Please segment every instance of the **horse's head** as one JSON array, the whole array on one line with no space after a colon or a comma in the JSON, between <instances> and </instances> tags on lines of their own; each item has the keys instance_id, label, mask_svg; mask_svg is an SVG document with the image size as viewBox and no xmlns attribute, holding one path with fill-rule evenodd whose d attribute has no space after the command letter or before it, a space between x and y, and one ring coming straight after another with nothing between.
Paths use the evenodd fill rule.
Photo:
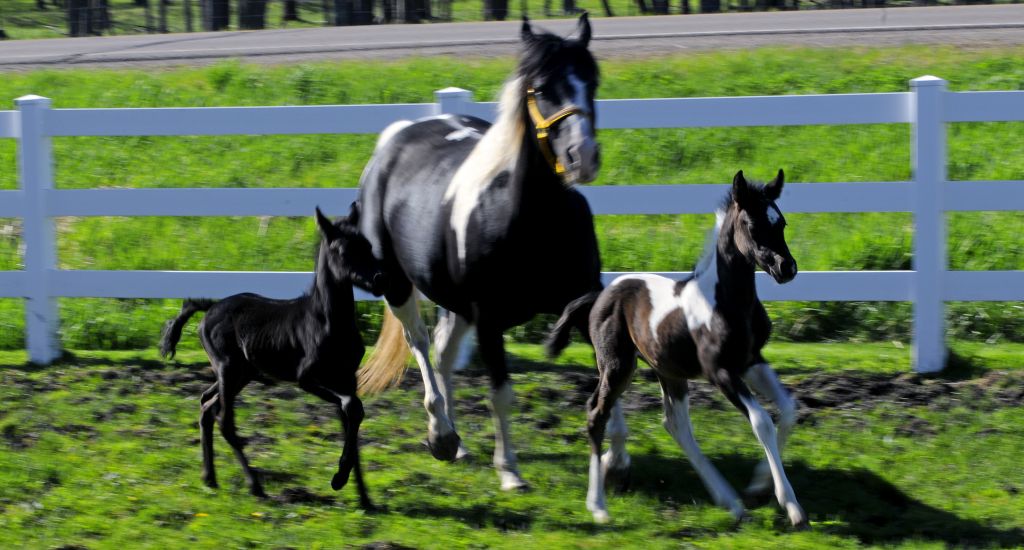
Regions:
<instances>
[{"instance_id":1,"label":"horse's head","mask_svg":"<svg viewBox=\"0 0 1024 550\"><path fill-rule=\"evenodd\" d=\"M741 170L734 176L730 211L731 216L727 214L727 219L731 221L734 241L741 254L771 275L779 283L787 283L797 275L797 264L790 252L784 236L786 221L776 203L782 191L784 183L784 172L780 169L775 179L763 186L747 183Z\"/></svg>"},{"instance_id":2,"label":"horse's head","mask_svg":"<svg viewBox=\"0 0 1024 550\"><path fill-rule=\"evenodd\" d=\"M348 281L378 296L382 295L387 289L388 279L380 263L372 253L371 243L358 231L359 210L356 203L353 203L350 214L333 222L326 218L317 206L315 213L317 224L322 237L320 263L317 269L326 269L332 282Z\"/></svg>"},{"instance_id":3,"label":"horse's head","mask_svg":"<svg viewBox=\"0 0 1024 550\"><path fill-rule=\"evenodd\" d=\"M579 19L577 29L568 39L544 32L535 34L529 22L524 16L521 34L523 47L517 72L525 92L526 110L528 114L527 128L532 128L540 150L553 170L568 184L592 182L597 176L600 164L599 147L596 141L594 96L599 82L598 66L588 49L591 33L588 17L585 12Z\"/></svg>"}]
</instances>

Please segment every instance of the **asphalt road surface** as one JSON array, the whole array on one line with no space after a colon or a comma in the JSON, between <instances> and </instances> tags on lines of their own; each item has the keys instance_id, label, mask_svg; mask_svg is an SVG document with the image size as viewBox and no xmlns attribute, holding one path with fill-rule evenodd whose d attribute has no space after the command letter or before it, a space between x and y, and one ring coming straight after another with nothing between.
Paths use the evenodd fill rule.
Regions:
<instances>
[{"instance_id":1,"label":"asphalt road surface","mask_svg":"<svg viewBox=\"0 0 1024 550\"><path fill-rule=\"evenodd\" d=\"M198 64L229 58L275 63L312 59L392 59L413 55L510 56L516 49L519 21L283 29L256 31L74 38L0 42L0 70L25 70L42 67L111 65L116 66ZM971 6L834 10L604 18L593 19L594 37L592 48L600 58L658 55L697 49L731 49L773 45L845 46L849 45L950 44L966 47L1024 44L1024 5ZM575 26L574 19L540 21L538 26L567 35Z\"/></svg>"}]
</instances>

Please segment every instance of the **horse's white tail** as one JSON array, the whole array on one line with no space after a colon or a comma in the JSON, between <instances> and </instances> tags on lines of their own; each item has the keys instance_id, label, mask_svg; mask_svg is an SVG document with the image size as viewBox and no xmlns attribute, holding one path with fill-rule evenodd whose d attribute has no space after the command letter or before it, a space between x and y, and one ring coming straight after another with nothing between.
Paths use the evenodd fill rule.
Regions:
<instances>
[{"instance_id":1,"label":"horse's white tail","mask_svg":"<svg viewBox=\"0 0 1024 550\"><path fill-rule=\"evenodd\" d=\"M408 363L411 354L405 335L405 330L400 320L391 312L390 308L385 308L384 318L379 336L373 351L367 361L358 372L358 389L364 395L372 395L377 394L397 385L400 381ZM415 294L409 298L415 301Z\"/></svg>"}]
</instances>

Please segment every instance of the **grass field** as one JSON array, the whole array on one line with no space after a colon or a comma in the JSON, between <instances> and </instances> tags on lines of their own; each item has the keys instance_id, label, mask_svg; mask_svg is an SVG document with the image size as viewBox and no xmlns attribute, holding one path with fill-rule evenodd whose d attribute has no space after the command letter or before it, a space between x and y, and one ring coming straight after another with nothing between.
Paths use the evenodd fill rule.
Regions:
<instances>
[{"instance_id":1,"label":"grass field","mask_svg":"<svg viewBox=\"0 0 1024 550\"><path fill-rule=\"evenodd\" d=\"M263 471L270 500L248 497L238 465L218 435L216 448L221 490L210 490L200 484L196 397L210 379L202 354L185 351L174 364L160 363L152 352L78 352L61 364L45 368L23 367L24 352L0 352L0 545L6 548L336 548L344 546L437 548L610 547L804 548L877 546L915 548L1024 546L1024 483L1018 462L1024 447L1018 428L1024 420L1023 346L956 342L957 365L942 378L910 377L908 351L889 344L771 344L766 352L801 403L800 422L786 451L787 472L813 524L810 532L793 532L774 503L752 503L748 519L738 524L713 504L679 449L661 427L658 390L643 366L626 399L633 467L630 489L608 493L613 524L595 527L584 507L587 454L582 410L595 376L588 349L576 345L555 365L541 360L537 346L513 345L513 375L519 400L512 428L524 475L534 488L526 494L503 494L490 465L493 431L487 410L485 378L477 365L456 376L459 428L473 456L455 465L433 461L422 442L426 428L418 373L410 372L402 388L369 401L362 433L363 458L372 497L385 510L371 515L357 509L353 486L333 494L328 483L339 454L338 423L330 407L286 385L247 388L239 406L239 430L251 439L248 456ZM701 382L693 385L694 425L703 449L734 486L742 489L761 453L745 419Z\"/></svg>"},{"instance_id":2,"label":"grass field","mask_svg":"<svg viewBox=\"0 0 1024 550\"><path fill-rule=\"evenodd\" d=\"M229 62L200 69L122 70L57 70L7 74L0 84L0 98L33 93L54 97L55 107L125 107L418 102L431 101L433 91L452 84L471 89L480 100L493 99L513 60L431 59L390 62L316 63L274 67ZM953 90L1024 89L1024 49L897 48L823 49L772 48L738 52L698 53L644 60L603 62L602 98L831 93L904 91L909 79L926 73L947 77ZM763 178L783 166L789 181L896 181L909 179L909 129L898 125L601 132L604 166L598 184L726 182L737 168ZM372 148L375 136L324 136L65 138L55 139L57 187L177 187L354 186ZM310 219L264 218L64 218L59 220L59 266L74 269L227 269L310 270L315 237ZM790 214L788 238L802 270L908 268L912 257L909 214ZM712 222L710 216L603 216L596 223L606 270L687 270L694 264ZM841 340L908 340L909 306L901 303L782 303L771 305L777 338L800 341ZM175 302L128 300L64 300L62 334L66 347L91 349L134 348L152 345L161 324L176 308ZM949 130L950 178L962 180L1024 179L1024 123L954 124ZM1023 214L982 212L949 215L949 256L952 269L1024 269ZM1018 303L950 304L950 328L953 337L993 341L1024 339L1024 307ZM0 299L0 349L22 348L22 304ZM0 269L19 269L20 226L15 220L0 220ZM0 141L0 189L17 186L14 142ZM518 339L533 340L544 327L543 320L514 333ZM378 308L364 307L371 332Z\"/></svg>"}]
</instances>

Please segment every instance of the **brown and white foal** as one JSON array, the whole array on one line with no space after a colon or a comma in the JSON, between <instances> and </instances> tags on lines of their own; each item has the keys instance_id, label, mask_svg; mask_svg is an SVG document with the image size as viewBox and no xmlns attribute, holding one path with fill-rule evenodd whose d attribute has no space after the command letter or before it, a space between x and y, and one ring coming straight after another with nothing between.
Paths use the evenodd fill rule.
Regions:
<instances>
[{"instance_id":1,"label":"brown and white foal","mask_svg":"<svg viewBox=\"0 0 1024 550\"><path fill-rule=\"evenodd\" d=\"M773 480L776 497L794 526L805 526L807 520L782 467L781 450L795 421L795 404L761 354L772 325L756 293L754 275L758 265L780 283L791 281L798 271L784 238L785 220L775 202L782 192L784 175L781 169L775 180L763 186L748 184L740 170L735 176L732 189L716 215L717 222L708 248L691 278L678 282L661 276L646 274L621 276L600 294L590 315L590 331L601 381L588 403L588 429L591 448L590 477L587 506L598 522L608 521L604 485L607 472L629 469L629 457L625 450L625 422L617 400L632 378L638 355L654 368L662 387L665 426L684 451L716 503L740 518L744 512L742 501L697 446L689 417L688 379L702 376L716 386L749 420L767 459L758 465L749 492L766 491ZM752 395L750 388L776 404L781 411L778 433L770 416ZM601 448L608 419L611 450L602 457Z\"/></svg>"}]
</instances>

